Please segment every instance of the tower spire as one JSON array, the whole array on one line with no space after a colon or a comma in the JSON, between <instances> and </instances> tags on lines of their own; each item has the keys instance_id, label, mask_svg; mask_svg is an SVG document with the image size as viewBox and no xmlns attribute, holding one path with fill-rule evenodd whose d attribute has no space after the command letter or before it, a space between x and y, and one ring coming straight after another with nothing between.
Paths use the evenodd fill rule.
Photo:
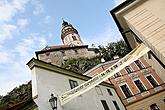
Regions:
<instances>
[{"instance_id":1,"label":"tower spire","mask_svg":"<svg viewBox=\"0 0 165 110\"><path fill-rule=\"evenodd\" d=\"M66 21L62 18L63 23L62 24L62 28L69 25L67 21Z\"/></svg>"}]
</instances>

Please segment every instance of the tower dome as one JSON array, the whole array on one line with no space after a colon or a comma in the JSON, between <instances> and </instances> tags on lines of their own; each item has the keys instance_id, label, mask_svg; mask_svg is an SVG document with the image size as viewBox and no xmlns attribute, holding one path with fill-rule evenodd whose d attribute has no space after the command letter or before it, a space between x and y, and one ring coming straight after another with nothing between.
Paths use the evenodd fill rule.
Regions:
<instances>
[{"instance_id":1,"label":"tower dome","mask_svg":"<svg viewBox=\"0 0 165 110\"><path fill-rule=\"evenodd\" d=\"M64 44L64 45L77 46L83 45L83 42L81 40L77 30L70 24L66 21L63 20L61 34L61 38Z\"/></svg>"}]
</instances>

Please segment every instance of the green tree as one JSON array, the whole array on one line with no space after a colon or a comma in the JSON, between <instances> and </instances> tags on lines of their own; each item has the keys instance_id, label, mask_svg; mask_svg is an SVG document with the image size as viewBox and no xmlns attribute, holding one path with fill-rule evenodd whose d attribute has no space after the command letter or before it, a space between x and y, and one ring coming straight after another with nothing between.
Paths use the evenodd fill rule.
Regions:
<instances>
[{"instance_id":1,"label":"green tree","mask_svg":"<svg viewBox=\"0 0 165 110\"><path fill-rule=\"evenodd\" d=\"M113 60L114 55L115 56L119 56L119 58L122 58L123 57L130 52L130 50L127 45L123 40L118 40L120 41L108 43L108 45L104 47L105 46L98 46L99 48L98 49L100 54L100 58L101 57L105 59L105 61Z\"/></svg>"},{"instance_id":2,"label":"green tree","mask_svg":"<svg viewBox=\"0 0 165 110\"><path fill-rule=\"evenodd\" d=\"M61 67L69 70L74 72L82 74L83 73L90 69L96 65L100 63L100 58L98 57L94 57L96 58L90 58L92 59L86 58L82 58L74 59L70 59L64 63L63 63Z\"/></svg>"},{"instance_id":3,"label":"green tree","mask_svg":"<svg viewBox=\"0 0 165 110\"><path fill-rule=\"evenodd\" d=\"M108 45L104 47L105 46L98 46L97 50L96 48L95 51L96 52L100 54L96 57L90 59L88 58L82 58L74 59L70 59L67 61L63 63L61 67L77 73L80 73L81 74L92 68L101 62L101 58L104 58L105 61L113 60L114 55L115 56L119 56L119 58L123 57L130 52L130 50L126 44L123 40L118 40L120 41L108 43Z\"/></svg>"},{"instance_id":4,"label":"green tree","mask_svg":"<svg viewBox=\"0 0 165 110\"><path fill-rule=\"evenodd\" d=\"M16 87L10 92L5 96L1 96L0 99L0 105L3 106L10 106L19 102L21 102L32 98L32 89L31 82L30 80L27 84L23 84L18 87Z\"/></svg>"}]
</instances>

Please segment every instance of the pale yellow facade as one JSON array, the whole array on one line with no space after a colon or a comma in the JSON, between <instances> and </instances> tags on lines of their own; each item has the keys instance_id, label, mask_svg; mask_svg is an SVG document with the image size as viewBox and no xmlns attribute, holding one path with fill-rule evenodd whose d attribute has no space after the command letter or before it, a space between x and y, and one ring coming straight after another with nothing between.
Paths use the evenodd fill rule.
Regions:
<instances>
[{"instance_id":1,"label":"pale yellow facade","mask_svg":"<svg viewBox=\"0 0 165 110\"><path fill-rule=\"evenodd\" d=\"M160 93L159 93L144 99L133 104L127 106L127 108L126 106L127 110L151 110L150 106L152 105L150 104L156 103L158 106L160 110L165 110L165 102L163 100L165 95L165 91Z\"/></svg>"},{"instance_id":2,"label":"pale yellow facade","mask_svg":"<svg viewBox=\"0 0 165 110\"><path fill-rule=\"evenodd\" d=\"M157 74L161 77L164 82L165 82L165 68L164 70L165 64L165 10L165 0L130 0L131 2L122 7L115 12L114 11L115 16L119 23L122 29L123 30L120 30L123 35L124 32L124 36L127 40L131 48L135 48L137 45L139 41L136 39L138 39L150 48L152 52L153 54L151 54L149 59L147 56L145 58L147 59L148 63L150 63L155 70ZM153 55L154 53L155 58Z\"/></svg>"}]
</instances>

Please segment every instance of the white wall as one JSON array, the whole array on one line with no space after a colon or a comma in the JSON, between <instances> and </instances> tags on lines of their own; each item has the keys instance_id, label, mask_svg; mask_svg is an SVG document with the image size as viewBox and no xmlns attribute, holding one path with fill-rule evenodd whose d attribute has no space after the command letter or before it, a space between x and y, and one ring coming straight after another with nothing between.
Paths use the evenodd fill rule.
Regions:
<instances>
[{"instance_id":1,"label":"white wall","mask_svg":"<svg viewBox=\"0 0 165 110\"><path fill-rule=\"evenodd\" d=\"M58 97L60 95L64 92L71 89L70 88L69 79L77 81L79 85L84 82L86 81L82 80L68 76L57 73L43 69L35 67L32 70L32 84L37 84L32 86L33 88L32 93L33 91L33 96L38 95L38 97L34 100L38 106L39 110L52 110L48 101L50 97L51 92L52 93L56 96ZM125 110L124 106L123 105L117 95L114 89L112 88L107 87L105 86L99 85L102 91L103 95L98 95L95 88L94 88L78 97L72 100L63 106L61 107L58 99L58 110L104 110L104 109L101 103L101 100L106 100L107 103L110 109L111 110L115 110L115 105L114 107L112 100L116 101L119 106L121 110ZM109 88L111 91L113 95L114 96L110 96L107 91L107 88Z\"/></svg>"}]
</instances>

